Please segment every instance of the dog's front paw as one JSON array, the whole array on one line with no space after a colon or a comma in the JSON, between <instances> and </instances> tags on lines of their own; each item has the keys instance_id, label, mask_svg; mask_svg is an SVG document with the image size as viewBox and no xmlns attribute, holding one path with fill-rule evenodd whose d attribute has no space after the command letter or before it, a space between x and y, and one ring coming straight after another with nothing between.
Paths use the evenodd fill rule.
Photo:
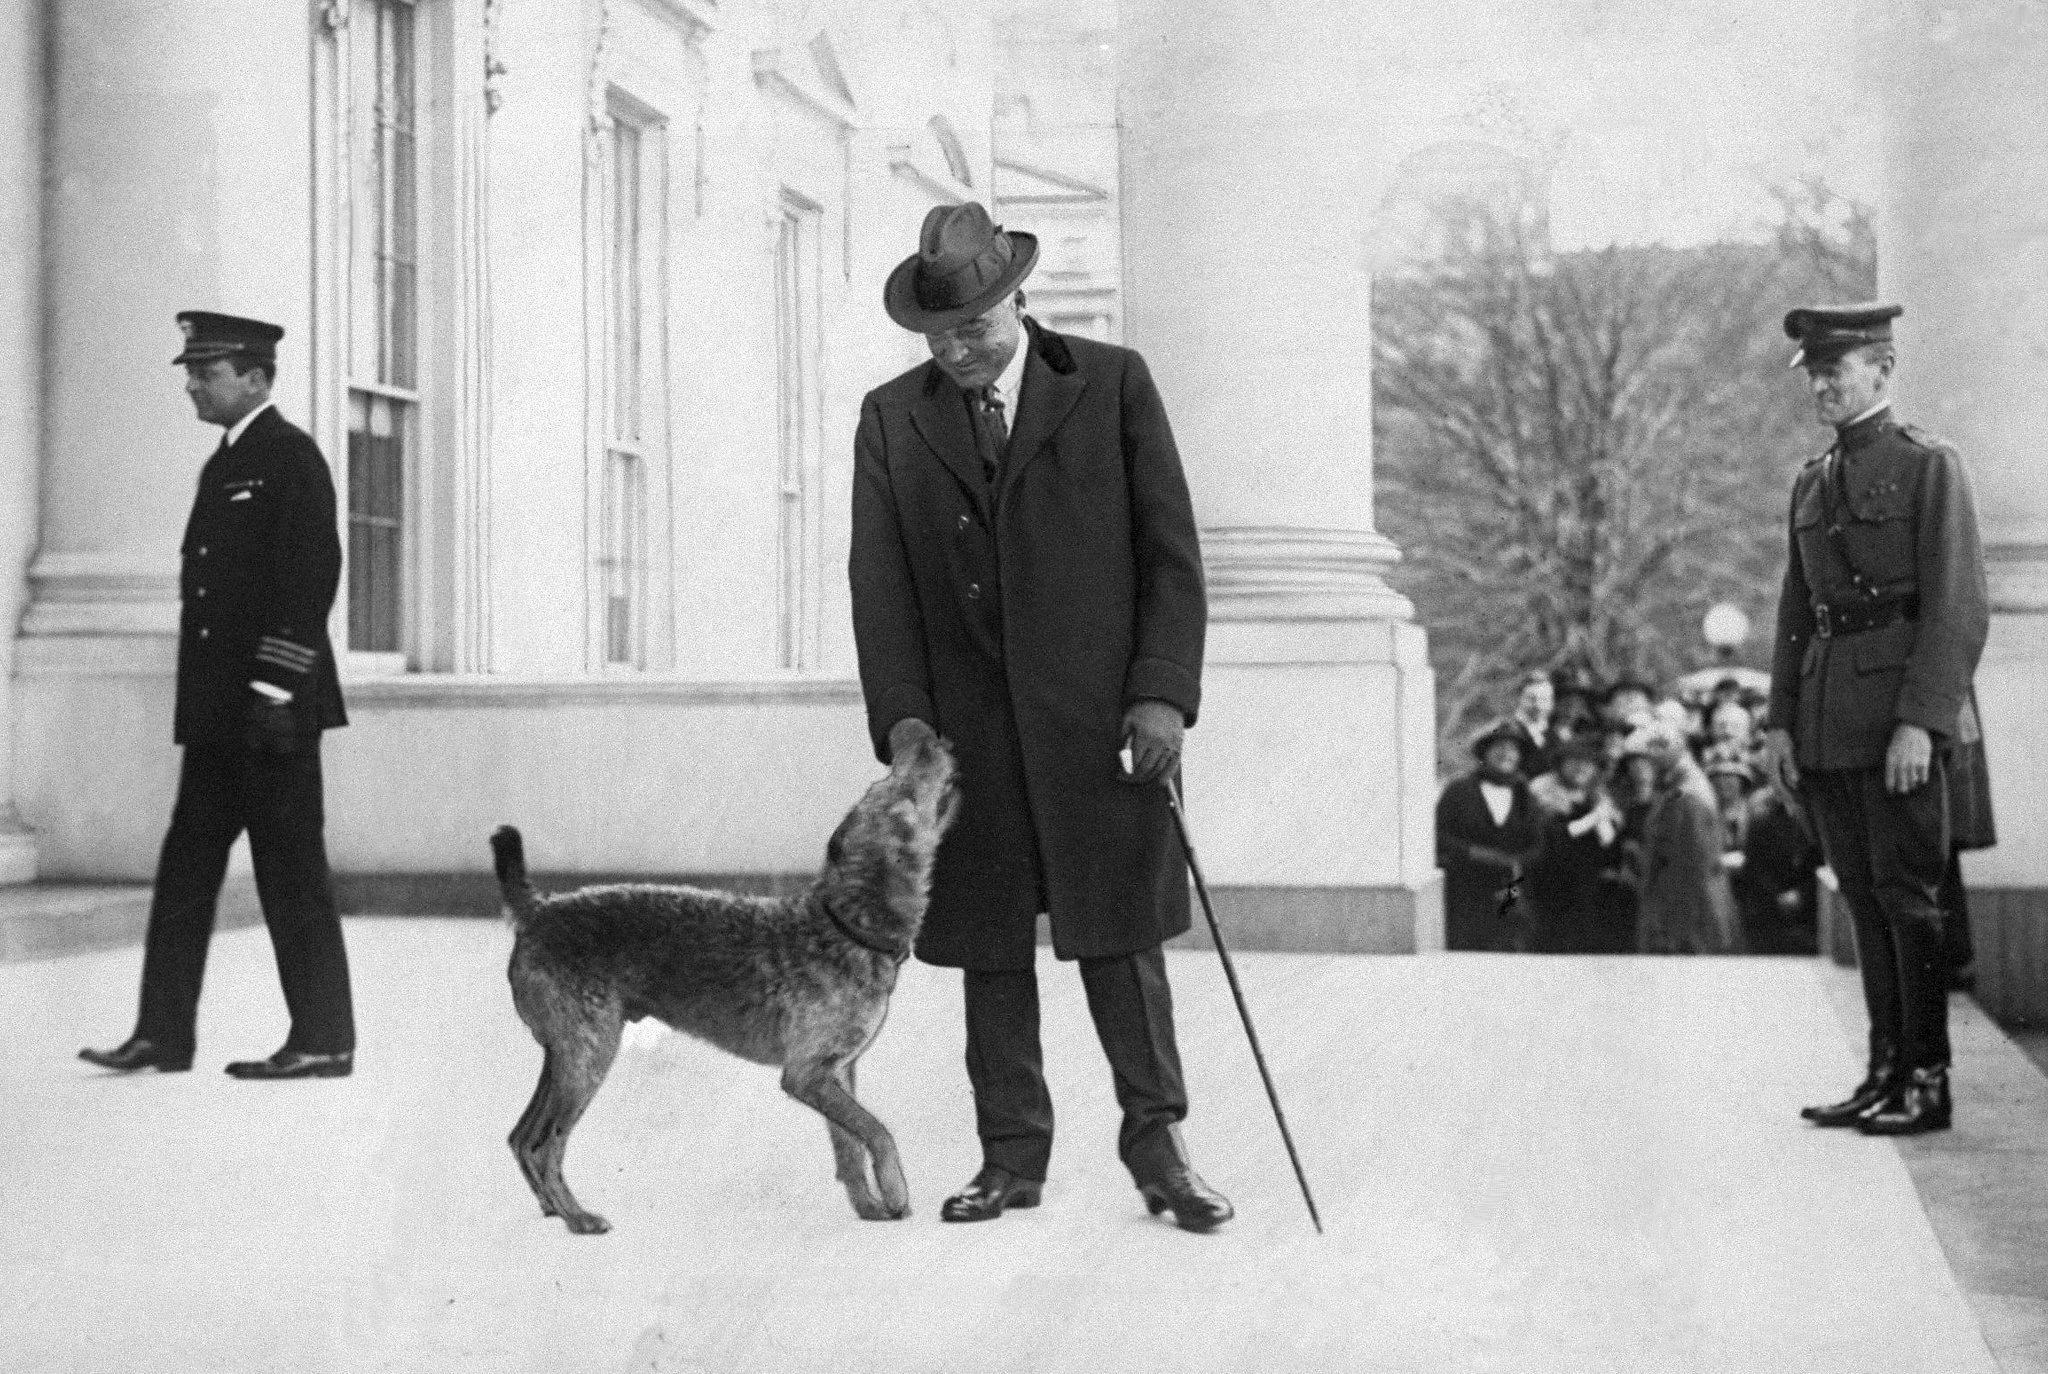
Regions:
<instances>
[{"instance_id":1,"label":"dog's front paw","mask_svg":"<svg viewBox=\"0 0 2048 1374\"><path fill-rule=\"evenodd\" d=\"M607 1233L611 1228L611 1224L601 1215L585 1212L574 1212L563 1215L563 1220L571 1232L580 1235L591 1235Z\"/></svg>"},{"instance_id":2,"label":"dog's front paw","mask_svg":"<svg viewBox=\"0 0 2048 1374\"><path fill-rule=\"evenodd\" d=\"M899 1208L892 1209L877 1200L864 1205L857 1205L856 1210L862 1219L872 1221L884 1221L905 1219L911 1214L911 1208L907 1203Z\"/></svg>"},{"instance_id":3,"label":"dog's front paw","mask_svg":"<svg viewBox=\"0 0 2048 1374\"><path fill-rule=\"evenodd\" d=\"M893 1208L868 1189L864 1187L857 1189L848 1188L849 1199L857 1215L862 1219L872 1221L900 1220L910 1214L910 1208L907 1200L898 1207Z\"/></svg>"}]
</instances>

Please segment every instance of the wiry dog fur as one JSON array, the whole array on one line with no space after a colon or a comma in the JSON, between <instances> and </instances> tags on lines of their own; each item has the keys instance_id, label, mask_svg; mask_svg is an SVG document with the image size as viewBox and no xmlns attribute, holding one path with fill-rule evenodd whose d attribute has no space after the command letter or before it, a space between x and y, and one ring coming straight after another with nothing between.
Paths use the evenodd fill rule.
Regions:
<instances>
[{"instance_id":1,"label":"wiry dog fur","mask_svg":"<svg viewBox=\"0 0 2048 1374\"><path fill-rule=\"evenodd\" d=\"M566 1141L614 1062L625 1022L651 1016L752 1062L780 1066L783 1091L826 1117L839 1177L859 1217L884 1220L906 1216L911 1208L898 1150L889 1130L855 1100L854 1064L882 1027L900 964L924 919L933 855L954 814L953 760L942 742L911 749L868 791L830 838L824 871L800 899L744 897L686 887L618 884L541 897L527 881L520 834L508 825L491 836L497 874L517 935L508 971L515 1007L545 1052L539 1083L508 1141L546 1216L560 1216L574 1233L602 1233L610 1224L576 1202L561 1172Z\"/></svg>"}]
</instances>

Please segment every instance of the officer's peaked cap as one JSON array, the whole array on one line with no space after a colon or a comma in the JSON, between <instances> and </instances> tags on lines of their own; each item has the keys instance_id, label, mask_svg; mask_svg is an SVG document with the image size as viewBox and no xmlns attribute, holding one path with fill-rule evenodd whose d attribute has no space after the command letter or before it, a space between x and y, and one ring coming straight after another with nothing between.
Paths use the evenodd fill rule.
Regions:
<instances>
[{"instance_id":1,"label":"officer's peaked cap","mask_svg":"<svg viewBox=\"0 0 2048 1374\"><path fill-rule=\"evenodd\" d=\"M253 319L206 311L183 311L174 317L185 339L183 350L172 361L174 365L240 357L255 361L275 363L277 344L286 331L280 326Z\"/></svg>"},{"instance_id":2,"label":"officer's peaked cap","mask_svg":"<svg viewBox=\"0 0 2048 1374\"><path fill-rule=\"evenodd\" d=\"M1783 324L1785 334L1799 344L1789 366L1797 367L1808 361L1823 362L1867 344L1892 341L1891 321L1904 313L1901 305L1878 302L1804 307L1788 311Z\"/></svg>"}]
</instances>

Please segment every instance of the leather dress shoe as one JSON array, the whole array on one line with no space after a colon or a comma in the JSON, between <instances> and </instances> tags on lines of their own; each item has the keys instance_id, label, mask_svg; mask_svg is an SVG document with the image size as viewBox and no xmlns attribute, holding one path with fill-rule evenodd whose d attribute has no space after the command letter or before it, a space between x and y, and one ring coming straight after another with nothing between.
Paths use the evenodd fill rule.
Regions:
<instances>
[{"instance_id":1,"label":"leather dress shoe","mask_svg":"<svg viewBox=\"0 0 2048 1374\"><path fill-rule=\"evenodd\" d=\"M946 1222L970 1222L994 1219L1010 1208L1022 1209L1039 1206L1044 1183L1022 1178L998 1166L984 1165L965 1188L947 1199L941 1207L941 1219Z\"/></svg>"},{"instance_id":2,"label":"leather dress shoe","mask_svg":"<svg viewBox=\"0 0 2048 1374\"><path fill-rule=\"evenodd\" d=\"M1890 1065L1874 1067L1848 1098L1836 1103L1802 1108L1800 1114L1802 1118L1820 1127L1841 1128L1856 1126L1867 1116L1887 1105L1894 1095L1896 1080Z\"/></svg>"},{"instance_id":3,"label":"leather dress shoe","mask_svg":"<svg viewBox=\"0 0 2048 1374\"><path fill-rule=\"evenodd\" d=\"M1149 1213L1155 1216L1170 1209L1181 1229L1198 1233L1212 1231L1235 1214L1228 1200L1211 1188L1192 1169L1177 1167L1168 1170L1155 1180L1139 1185Z\"/></svg>"},{"instance_id":4,"label":"leather dress shoe","mask_svg":"<svg viewBox=\"0 0 2048 1374\"><path fill-rule=\"evenodd\" d=\"M352 1051L322 1054L281 1049L265 1060L231 1062L225 1067L228 1074L239 1079L272 1080L346 1077L352 1072Z\"/></svg>"},{"instance_id":5,"label":"leather dress shoe","mask_svg":"<svg viewBox=\"0 0 2048 1374\"><path fill-rule=\"evenodd\" d=\"M1857 1121L1857 1129L1864 1134L1876 1136L1904 1136L1949 1129L1952 1122L1952 1101L1946 1067L1915 1069L1891 1101Z\"/></svg>"},{"instance_id":6,"label":"leather dress shoe","mask_svg":"<svg viewBox=\"0 0 2048 1374\"><path fill-rule=\"evenodd\" d=\"M193 1053L191 1049L173 1050L136 1035L113 1050L80 1049L78 1058L107 1069L124 1072L153 1067L160 1072L184 1072L191 1068Z\"/></svg>"}]
</instances>

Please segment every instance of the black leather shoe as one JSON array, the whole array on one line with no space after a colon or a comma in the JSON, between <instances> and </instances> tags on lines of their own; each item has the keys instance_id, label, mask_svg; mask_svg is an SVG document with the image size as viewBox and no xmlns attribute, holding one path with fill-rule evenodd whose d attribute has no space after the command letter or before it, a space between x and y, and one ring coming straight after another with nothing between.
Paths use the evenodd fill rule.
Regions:
<instances>
[{"instance_id":1,"label":"black leather shoe","mask_svg":"<svg viewBox=\"0 0 2048 1374\"><path fill-rule=\"evenodd\" d=\"M1886 1105L1894 1094L1895 1080L1890 1064L1874 1067L1862 1083L1843 1101L1822 1106L1811 1106L1800 1109L1800 1117L1818 1126L1839 1128L1856 1126L1862 1119Z\"/></svg>"},{"instance_id":2,"label":"black leather shoe","mask_svg":"<svg viewBox=\"0 0 2048 1374\"><path fill-rule=\"evenodd\" d=\"M1946 1067L1915 1069L1892 1101L1858 1121L1857 1129L1864 1134L1878 1136L1904 1136L1949 1129L1952 1121L1952 1101Z\"/></svg>"},{"instance_id":3,"label":"black leather shoe","mask_svg":"<svg viewBox=\"0 0 2048 1374\"><path fill-rule=\"evenodd\" d=\"M1149 1213L1155 1216L1170 1209L1181 1229L1198 1233L1212 1231L1235 1215L1231 1204L1190 1169L1182 1167L1168 1170L1156 1180L1139 1185Z\"/></svg>"},{"instance_id":4,"label":"black leather shoe","mask_svg":"<svg viewBox=\"0 0 2048 1374\"><path fill-rule=\"evenodd\" d=\"M1024 1209L1040 1205L1043 1181L1026 1180L998 1166L984 1165L965 1188L947 1199L941 1207L941 1219L946 1222L973 1222L997 1218L1007 1209Z\"/></svg>"},{"instance_id":5,"label":"black leather shoe","mask_svg":"<svg viewBox=\"0 0 2048 1374\"><path fill-rule=\"evenodd\" d=\"M87 1048L79 1050L78 1058L107 1069L124 1072L153 1067L160 1072L182 1072L191 1070L193 1050L174 1051L142 1037L132 1037L116 1049L104 1051Z\"/></svg>"},{"instance_id":6,"label":"black leather shoe","mask_svg":"<svg viewBox=\"0 0 2048 1374\"><path fill-rule=\"evenodd\" d=\"M229 1075L241 1079L270 1080L347 1077L352 1071L352 1051L327 1054L317 1054L281 1049L265 1060L230 1062L225 1070Z\"/></svg>"}]
</instances>

